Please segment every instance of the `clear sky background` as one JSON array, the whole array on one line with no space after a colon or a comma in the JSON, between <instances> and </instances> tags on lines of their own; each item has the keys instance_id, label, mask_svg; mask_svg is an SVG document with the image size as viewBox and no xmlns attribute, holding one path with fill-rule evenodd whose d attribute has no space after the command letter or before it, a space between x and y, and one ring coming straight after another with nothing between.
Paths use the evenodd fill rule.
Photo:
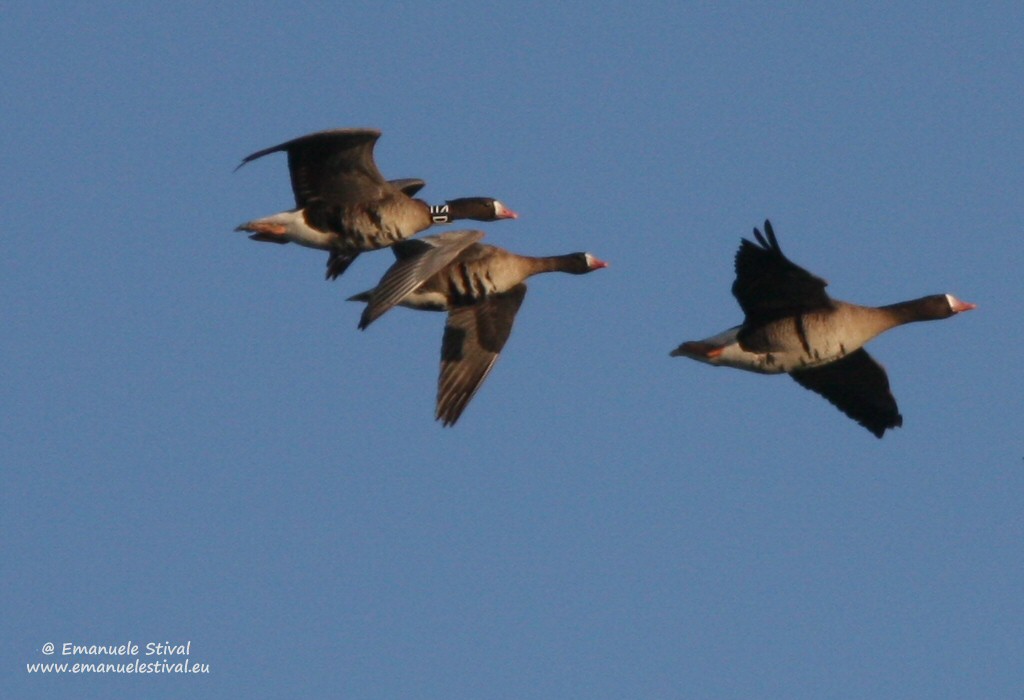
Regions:
<instances>
[{"instance_id":1,"label":"clear sky background","mask_svg":"<svg viewBox=\"0 0 1024 700\"><path fill-rule=\"evenodd\" d=\"M1024 470L1021 296L1024 259L1023 7L1018 3L619 4L545 3L80 3L7 3L1 24L1 400L2 692L8 698L1020 698L1024 690ZM423 177L428 201L482 194L505 200L522 218L484 226L488 241L530 255L588 250L612 265L591 275L535 278L501 361L453 430L432 420L443 316L397 309L359 333L359 307L344 298L373 285L392 260L388 252L362 256L337 283L324 282L322 252L250 242L234 225L292 206L284 156L271 156L232 173L245 154L312 131L352 125L382 128L376 160L387 177ZM887 369L906 424L880 440L791 380L710 367L667 355L681 341L706 337L742 320L730 290L737 243L769 217L788 256L829 281L833 297L875 305L946 291L979 305L976 312L892 331L869 348ZM207 675L33 675L28 662L126 660L61 656L60 645L191 641L190 662L210 665Z\"/></svg>"}]
</instances>

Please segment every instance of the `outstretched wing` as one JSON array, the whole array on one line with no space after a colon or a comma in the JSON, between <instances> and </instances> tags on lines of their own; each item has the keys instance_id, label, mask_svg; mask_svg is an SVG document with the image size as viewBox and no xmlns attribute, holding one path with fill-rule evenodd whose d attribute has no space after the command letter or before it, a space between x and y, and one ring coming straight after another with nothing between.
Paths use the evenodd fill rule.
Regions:
<instances>
[{"instance_id":1,"label":"outstretched wing","mask_svg":"<svg viewBox=\"0 0 1024 700\"><path fill-rule=\"evenodd\" d=\"M453 308L449 312L443 336L435 418L442 421L444 426L454 425L493 367L511 332L515 317L526 293L526 284L519 284L503 294L491 296L473 305Z\"/></svg>"},{"instance_id":2,"label":"outstretched wing","mask_svg":"<svg viewBox=\"0 0 1024 700\"><path fill-rule=\"evenodd\" d=\"M814 275L791 261L782 253L770 223L766 219L764 236L756 227L754 233L757 243L743 238L735 259L736 278L731 290L745 314L747 326L754 326L813 310L832 307L832 303L825 291L827 281Z\"/></svg>"},{"instance_id":3,"label":"outstretched wing","mask_svg":"<svg viewBox=\"0 0 1024 700\"><path fill-rule=\"evenodd\" d=\"M860 349L836 361L816 367L792 372L790 376L802 386L821 395L845 414L859 423L879 438L883 436L886 429L902 426L902 420L885 371L864 349Z\"/></svg>"},{"instance_id":4,"label":"outstretched wing","mask_svg":"<svg viewBox=\"0 0 1024 700\"><path fill-rule=\"evenodd\" d=\"M483 238L484 232L476 230L462 230L402 241L391 247L397 260L386 272L375 289L371 291L368 303L361 317L359 328L364 329L371 323L403 300L429 279L447 266L469 247Z\"/></svg>"},{"instance_id":5,"label":"outstretched wing","mask_svg":"<svg viewBox=\"0 0 1024 700\"><path fill-rule=\"evenodd\" d=\"M297 208L303 208L312 200L324 200L343 205L357 203L380 196L381 189L388 186L373 160L373 147L381 134L380 130L355 128L330 130L309 134L275 146L258 151L246 157L238 167L266 155L278 152L287 152L291 182Z\"/></svg>"}]
</instances>

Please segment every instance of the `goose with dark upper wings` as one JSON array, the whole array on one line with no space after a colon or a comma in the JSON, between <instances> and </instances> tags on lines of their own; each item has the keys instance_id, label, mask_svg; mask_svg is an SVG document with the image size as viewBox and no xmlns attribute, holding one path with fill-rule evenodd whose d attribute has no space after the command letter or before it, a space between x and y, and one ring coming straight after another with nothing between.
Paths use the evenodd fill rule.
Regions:
<instances>
[{"instance_id":1,"label":"goose with dark upper wings","mask_svg":"<svg viewBox=\"0 0 1024 700\"><path fill-rule=\"evenodd\" d=\"M764 234L754 228L755 243L744 238L735 258L736 279L731 289L745 315L744 323L707 339L682 343L671 355L687 357L709 364L727 366L766 374L787 373L802 386L819 394L881 439L887 429L903 425L885 370L862 348L867 342L887 330L911 322L943 319L977 307L946 293L879 307L860 306L832 299L825 292L827 282L793 263L782 253L769 220L764 221Z\"/></svg>"},{"instance_id":2,"label":"goose with dark upper wings","mask_svg":"<svg viewBox=\"0 0 1024 700\"><path fill-rule=\"evenodd\" d=\"M360 253L390 246L434 225L461 219L488 221L516 218L516 214L497 199L483 197L472 197L449 200L443 205L432 206L413 196L426 184L420 179L385 180L378 169L373 156L373 148L382 132L372 129L351 128L318 132L249 154L238 167L269 154L286 151L296 208L241 224L236 230L252 232L250 238L264 242L289 243L330 251L327 276L332 279L340 276Z\"/></svg>"},{"instance_id":3,"label":"goose with dark upper wings","mask_svg":"<svg viewBox=\"0 0 1024 700\"><path fill-rule=\"evenodd\" d=\"M606 267L606 263L585 252L540 258L518 255L498 247L479 243L484 233L467 229L398 242L392 248L397 259L375 288L354 296L349 300L367 302L358 327L363 329L395 305L424 310L447 311L447 319L443 335L435 417L446 426L454 425L495 364L511 332L514 320L526 293L525 279L537 274L556 271L583 274Z\"/></svg>"}]
</instances>

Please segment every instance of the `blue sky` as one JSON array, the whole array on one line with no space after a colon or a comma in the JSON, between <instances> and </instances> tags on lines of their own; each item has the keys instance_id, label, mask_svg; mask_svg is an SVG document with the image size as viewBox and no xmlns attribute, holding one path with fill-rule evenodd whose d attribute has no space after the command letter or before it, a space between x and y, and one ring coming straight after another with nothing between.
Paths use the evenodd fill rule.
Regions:
<instances>
[{"instance_id":1,"label":"blue sky","mask_svg":"<svg viewBox=\"0 0 1024 700\"><path fill-rule=\"evenodd\" d=\"M0 126L4 157L0 286L3 295L0 538L2 542L3 695L20 698L212 697L471 698L1012 698L1024 691L1024 518L1020 293L1024 245L1022 100L1024 12L1017 2L781 5L377 3L296 3L237 6L19 3L4 9ZM520 213L520 220L486 225L487 241L530 255L588 250L612 265L587 277L552 275L534 279L501 361L453 430L432 421L442 316L399 309L359 333L359 307L343 299L374 284L392 260L386 252L361 257L338 283L324 282L322 253L249 242L234 225L291 206L285 159L276 155L231 172L245 154L308 132L347 125L382 128L376 160L387 177L423 177L425 199L494 195ZM880 441L788 378L752 375L667 356L680 341L706 337L742 320L730 291L736 245L767 217L791 259L829 280L833 297L875 305L946 291L979 305L971 314L897 330L872 342L871 352L886 368L906 423ZM112 660L61 657L61 644L116 644L187 641L208 675L30 675L29 662Z\"/></svg>"}]
</instances>

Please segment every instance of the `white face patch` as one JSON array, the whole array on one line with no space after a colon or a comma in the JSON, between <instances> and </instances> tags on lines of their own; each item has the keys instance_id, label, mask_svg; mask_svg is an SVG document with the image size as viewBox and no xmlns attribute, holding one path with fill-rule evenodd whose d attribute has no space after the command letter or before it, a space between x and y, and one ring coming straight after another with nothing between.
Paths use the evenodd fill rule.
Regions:
<instances>
[{"instance_id":1,"label":"white face patch","mask_svg":"<svg viewBox=\"0 0 1024 700\"><path fill-rule=\"evenodd\" d=\"M953 313L959 313L977 308L975 304L962 301L963 300L958 299L951 294L946 294L945 296L950 308Z\"/></svg>"},{"instance_id":2,"label":"white face patch","mask_svg":"<svg viewBox=\"0 0 1024 700\"><path fill-rule=\"evenodd\" d=\"M504 204L495 199L493 204L495 212L495 216L498 218L510 218L512 215L511 210L508 209Z\"/></svg>"}]
</instances>

